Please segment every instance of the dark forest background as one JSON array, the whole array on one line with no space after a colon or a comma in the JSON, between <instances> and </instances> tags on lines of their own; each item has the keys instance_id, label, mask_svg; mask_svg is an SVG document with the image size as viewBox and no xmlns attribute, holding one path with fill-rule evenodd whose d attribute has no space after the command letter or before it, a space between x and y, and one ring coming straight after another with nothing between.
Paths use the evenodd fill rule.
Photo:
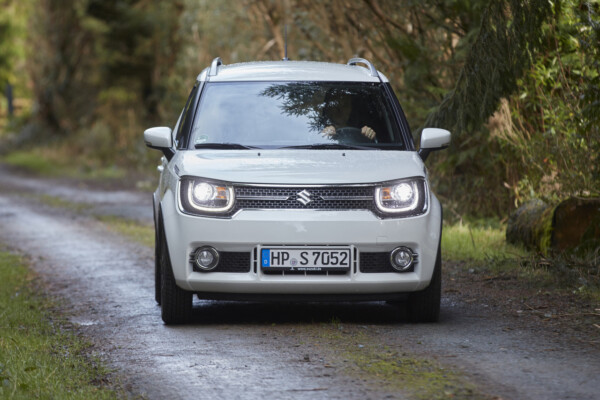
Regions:
<instances>
[{"instance_id":1,"label":"dark forest background","mask_svg":"<svg viewBox=\"0 0 600 400\"><path fill-rule=\"evenodd\" d=\"M173 126L198 73L217 55L227 64L255 60L277 60L283 58L284 24L288 26L289 57L294 60L312 60L344 63L356 56L367 58L390 79L408 118L416 141L423 127L443 127L453 132L451 149L435 154L427 161L436 190L450 215L506 218L515 207L536 196L554 204L571 196L598 196L600 192L600 7L599 1L565 0L556 1L538 0L332 0L328 1L290 0L195 1L121 0L0 0L0 88L10 83L14 99L14 113L10 117L5 96L0 103L0 138L3 153L36 149L39 157L84 164L89 168L109 167L152 172L158 154L146 150L142 138L143 129L158 125Z\"/></svg>"}]
</instances>

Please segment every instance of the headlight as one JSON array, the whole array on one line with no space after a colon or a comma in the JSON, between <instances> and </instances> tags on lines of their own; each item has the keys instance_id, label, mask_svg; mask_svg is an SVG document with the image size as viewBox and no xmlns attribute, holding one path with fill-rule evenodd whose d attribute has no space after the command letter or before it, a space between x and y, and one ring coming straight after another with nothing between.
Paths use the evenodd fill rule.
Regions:
<instances>
[{"instance_id":1,"label":"headlight","mask_svg":"<svg viewBox=\"0 0 600 400\"><path fill-rule=\"evenodd\" d=\"M207 214L225 214L233 207L234 201L234 192L232 187L224 183L205 180L201 178L184 177L181 181L179 194L183 211L194 214L206 215Z\"/></svg>"},{"instance_id":2,"label":"headlight","mask_svg":"<svg viewBox=\"0 0 600 400\"><path fill-rule=\"evenodd\" d=\"M412 178L377 187L375 193L375 199L377 207L382 213L389 214L400 217L405 216L413 216L422 214L427 211L428 201L428 196L426 183L424 179L420 178Z\"/></svg>"}]
</instances>

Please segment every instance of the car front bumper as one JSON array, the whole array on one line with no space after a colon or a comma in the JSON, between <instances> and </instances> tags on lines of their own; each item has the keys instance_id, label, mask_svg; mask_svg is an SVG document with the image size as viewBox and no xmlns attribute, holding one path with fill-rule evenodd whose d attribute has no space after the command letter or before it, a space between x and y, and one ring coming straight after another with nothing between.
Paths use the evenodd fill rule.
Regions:
<instances>
[{"instance_id":1,"label":"car front bumper","mask_svg":"<svg viewBox=\"0 0 600 400\"><path fill-rule=\"evenodd\" d=\"M178 286L183 289L200 293L214 294L353 295L387 294L417 291L426 288L431 280L440 241L441 229L441 208L438 200L432 194L428 213L416 217L397 219L380 219L369 211L257 210L242 211L229 219L199 217L185 214L180 211L173 193L167 190L161 202L164 227L174 275ZM353 266L348 274L340 275L269 275L263 273L257 260L255 250L260 245L314 246L333 245L350 246L359 266L361 252L390 252L398 246L407 246L418 254L418 262L412 272L365 273ZM242 273L222 272L195 272L189 256L200 246L211 246L220 252L250 252L250 271Z\"/></svg>"}]
</instances>

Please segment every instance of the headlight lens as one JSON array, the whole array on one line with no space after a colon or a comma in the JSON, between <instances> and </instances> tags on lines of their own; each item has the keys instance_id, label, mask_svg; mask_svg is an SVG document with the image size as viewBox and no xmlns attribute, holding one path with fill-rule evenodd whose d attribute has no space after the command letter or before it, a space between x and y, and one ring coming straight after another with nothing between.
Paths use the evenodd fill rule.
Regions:
<instances>
[{"instance_id":1,"label":"headlight lens","mask_svg":"<svg viewBox=\"0 0 600 400\"><path fill-rule=\"evenodd\" d=\"M224 183L208 181L198 178L185 177L181 179L180 190L181 205L184 212L203 215L208 214L227 213L233 207L234 201L234 192L232 187Z\"/></svg>"},{"instance_id":2,"label":"headlight lens","mask_svg":"<svg viewBox=\"0 0 600 400\"><path fill-rule=\"evenodd\" d=\"M385 185L376 188L375 198L378 209L385 214L392 214L396 216L411 216L423 214L427 211L428 199L426 184L425 180L421 178L414 178L395 182Z\"/></svg>"}]
</instances>

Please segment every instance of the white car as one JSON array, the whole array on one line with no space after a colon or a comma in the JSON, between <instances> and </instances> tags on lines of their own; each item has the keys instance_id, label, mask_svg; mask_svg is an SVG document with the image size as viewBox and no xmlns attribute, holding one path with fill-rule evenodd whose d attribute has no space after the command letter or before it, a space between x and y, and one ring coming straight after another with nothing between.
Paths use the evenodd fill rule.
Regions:
<instances>
[{"instance_id":1,"label":"white car","mask_svg":"<svg viewBox=\"0 0 600 400\"><path fill-rule=\"evenodd\" d=\"M424 160L430 151L448 147L451 133L441 129L423 129L419 153L415 149L408 123L386 77L365 59L352 59L346 64L285 61L244 63L225 66L218 57L199 75L174 129L159 126L143 132L147 146L163 151L159 185L154 194L156 238L156 299L162 308L162 318L166 324L183 323L191 319L193 293L201 299L280 301L388 301L408 304L408 314L413 321L438 321L440 308L442 207L430 189Z\"/></svg>"}]
</instances>

